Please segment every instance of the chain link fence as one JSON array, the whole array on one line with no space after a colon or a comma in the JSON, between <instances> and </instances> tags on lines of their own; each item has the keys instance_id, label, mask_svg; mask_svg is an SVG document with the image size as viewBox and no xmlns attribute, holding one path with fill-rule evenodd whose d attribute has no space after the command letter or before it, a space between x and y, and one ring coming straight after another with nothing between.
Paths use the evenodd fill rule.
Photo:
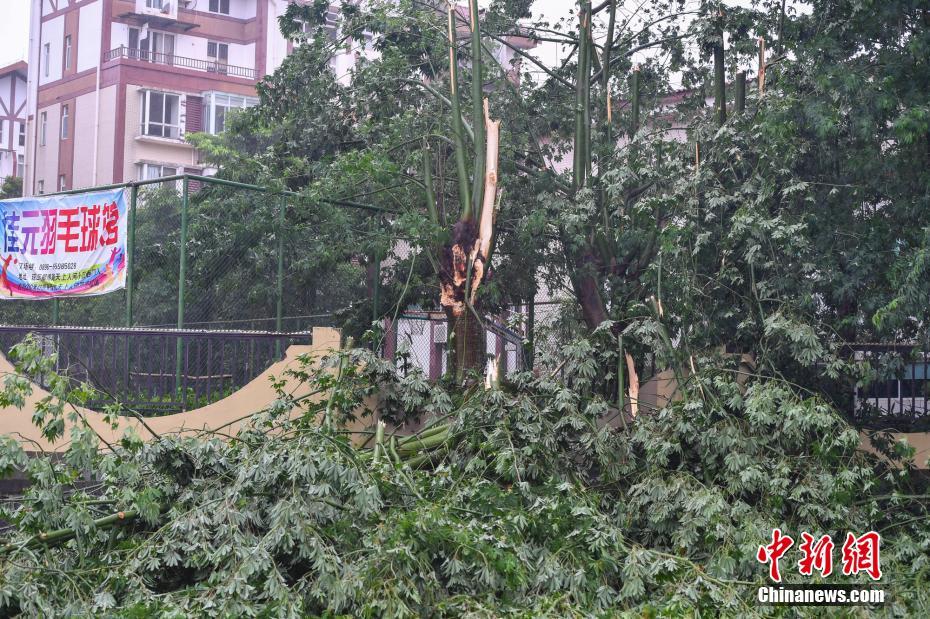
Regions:
<instances>
[{"instance_id":1,"label":"chain link fence","mask_svg":"<svg viewBox=\"0 0 930 619\"><path fill-rule=\"evenodd\" d=\"M574 311L574 304L569 301L547 301L508 307L505 311L484 317L485 337L485 353L488 360L496 360L499 374L504 377L527 369L539 372L556 369L558 350L579 334L579 323ZM382 350L386 358L397 357L399 370L404 373L417 369L421 371L431 380L437 380L448 371L448 322L444 312L406 311L394 320L387 320L385 324L385 341Z\"/></svg>"},{"instance_id":2,"label":"chain link fence","mask_svg":"<svg viewBox=\"0 0 930 619\"><path fill-rule=\"evenodd\" d=\"M318 206L308 204L295 194L274 193L258 187L201 177L172 177L154 182L127 184L132 195L127 231L127 251L130 255L126 289L100 296L37 301L3 300L1 323L9 325L128 327L294 332L335 325L334 313L367 296L364 265L333 254L332 226L325 228ZM372 214L356 211L352 216L363 219Z\"/></svg>"}]
</instances>

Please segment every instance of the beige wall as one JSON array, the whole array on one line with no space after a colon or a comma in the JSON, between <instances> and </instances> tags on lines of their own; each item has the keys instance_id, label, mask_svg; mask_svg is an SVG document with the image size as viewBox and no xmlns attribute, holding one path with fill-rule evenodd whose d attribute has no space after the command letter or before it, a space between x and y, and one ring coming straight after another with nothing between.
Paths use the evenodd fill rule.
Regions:
<instances>
[{"instance_id":1,"label":"beige wall","mask_svg":"<svg viewBox=\"0 0 930 619\"><path fill-rule=\"evenodd\" d=\"M196 166L197 162L196 152L190 144L179 140L165 140L141 136L141 93L142 87L128 84L126 98L126 128L124 164L124 181L139 179L138 165L143 162L147 163L167 165L179 168ZM186 109L183 92L176 92L181 96L180 120L183 128Z\"/></svg>"},{"instance_id":2,"label":"beige wall","mask_svg":"<svg viewBox=\"0 0 930 619\"><path fill-rule=\"evenodd\" d=\"M48 117L45 147L40 145L37 138L35 173L35 193L38 193L38 181L44 180L45 193L57 191L58 171L58 155L60 135L60 104L56 103L37 110L35 128L38 136L41 129L41 115L44 111Z\"/></svg>"},{"instance_id":3,"label":"beige wall","mask_svg":"<svg viewBox=\"0 0 930 619\"><path fill-rule=\"evenodd\" d=\"M100 111L99 116L100 134L97 143L97 172L94 180L94 143L96 92L87 93L77 98L76 103L77 113L74 124L75 152L71 186L75 189L113 183L113 165L114 157L116 104L117 86L110 86L100 90Z\"/></svg>"}]
</instances>

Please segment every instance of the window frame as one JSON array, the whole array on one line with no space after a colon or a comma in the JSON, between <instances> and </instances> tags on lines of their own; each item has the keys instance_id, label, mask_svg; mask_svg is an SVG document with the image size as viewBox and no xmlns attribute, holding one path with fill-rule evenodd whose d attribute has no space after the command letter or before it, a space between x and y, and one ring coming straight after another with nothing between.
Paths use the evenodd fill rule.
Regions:
<instances>
[{"instance_id":1,"label":"window frame","mask_svg":"<svg viewBox=\"0 0 930 619\"><path fill-rule=\"evenodd\" d=\"M181 95L174 93L151 90L144 90L142 94L141 125L141 132L144 136L169 139L181 139L182 128L180 118ZM161 120L151 120L153 97L161 97L162 101L161 108ZM167 99L172 97L175 101L173 122L166 118ZM151 128L155 126L160 127L160 133L153 133ZM169 135L165 135L167 129Z\"/></svg>"},{"instance_id":2,"label":"window frame","mask_svg":"<svg viewBox=\"0 0 930 619\"><path fill-rule=\"evenodd\" d=\"M22 122L17 122L18 128L18 143L19 147L25 147L26 145L27 138L26 123Z\"/></svg>"},{"instance_id":3,"label":"window frame","mask_svg":"<svg viewBox=\"0 0 930 619\"><path fill-rule=\"evenodd\" d=\"M60 174L58 180L58 191L67 191L67 178L65 174Z\"/></svg>"},{"instance_id":4,"label":"window frame","mask_svg":"<svg viewBox=\"0 0 930 619\"><path fill-rule=\"evenodd\" d=\"M63 62L63 70L70 70L72 67L72 55L73 51L72 36L71 34L67 34L64 38L63 51L64 55Z\"/></svg>"},{"instance_id":5,"label":"window frame","mask_svg":"<svg viewBox=\"0 0 930 619\"><path fill-rule=\"evenodd\" d=\"M149 180L154 180L171 176L177 175L182 166L173 166L165 164L161 164L142 162L138 164L138 180L142 181ZM149 172L156 169L158 170L158 174L153 176ZM171 170L170 174L165 171Z\"/></svg>"},{"instance_id":6,"label":"window frame","mask_svg":"<svg viewBox=\"0 0 930 619\"><path fill-rule=\"evenodd\" d=\"M39 146L47 146L47 125L48 127L47 111L42 111L44 112L40 112L40 127L39 142Z\"/></svg>"},{"instance_id":7,"label":"window frame","mask_svg":"<svg viewBox=\"0 0 930 619\"><path fill-rule=\"evenodd\" d=\"M207 4L207 8L208 12L216 14L226 15L230 15L231 9L231 4L230 0L210 0ZM222 11L225 3L225 11ZM214 9L214 5L216 8Z\"/></svg>"},{"instance_id":8,"label":"window frame","mask_svg":"<svg viewBox=\"0 0 930 619\"><path fill-rule=\"evenodd\" d=\"M37 181L37 194L42 196L45 192L44 191L44 180L41 179Z\"/></svg>"},{"instance_id":9,"label":"window frame","mask_svg":"<svg viewBox=\"0 0 930 619\"><path fill-rule=\"evenodd\" d=\"M70 104L63 104L61 108L60 127L60 139L65 140L69 139L70 133Z\"/></svg>"},{"instance_id":10,"label":"window frame","mask_svg":"<svg viewBox=\"0 0 930 619\"><path fill-rule=\"evenodd\" d=\"M50 42L46 42L43 47L43 54L44 76L46 78L50 76L50 67L51 49Z\"/></svg>"},{"instance_id":11,"label":"window frame","mask_svg":"<svg viewBox=\"0 0 930 619\"><path fill-rule=\"evenodd\" d=\"M203 102L204 132L216 135L222 133L225 129L226 120L230 111L247 109L256 106L258 102L257 98L214 91L203 94ZM223 128L217 128L217 112L219 108L223 108Z\"/></svg>"}]
</instances>

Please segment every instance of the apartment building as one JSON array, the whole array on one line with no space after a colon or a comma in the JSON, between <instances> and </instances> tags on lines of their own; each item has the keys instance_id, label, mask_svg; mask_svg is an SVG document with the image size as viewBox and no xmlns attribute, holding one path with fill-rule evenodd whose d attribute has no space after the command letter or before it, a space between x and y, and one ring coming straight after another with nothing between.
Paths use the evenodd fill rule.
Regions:
<instances>
[{"instance_id":1,"label":"apartment building","mask_svg":"<svg viewBox=\"0 0 930 619\"><path fill-rule=\"evenodd\" d=\"M189 132L222 132L227 111L256 104L256 82L283 62L290 48L279 32L277 19L283 13L289 0L33 0L30 46L29 101L25 189L27 195L189 172L204 172L194 148L184 138Z\"/></svg>"},{"instance_id":2,"label":"apartment building","mask_svg":"<svg viewBox=\"0 0 930 619\"><path fill-rule=\"evenodd\" d=\"M257 81L277 68L294 46L279 33L278 20L290 3L307 0L33 0L30 43L28 125L26 144L24 193L28 195L171 175L205 172L195 149L184 139L189 132L222 132L228 110L255 105ZM345 81L359 54L372 54L369 50L347 49L332 59L332 69ZM337 34L340 1L332 3L326 16L334 38ZM504 66L510 67L515 54L503 46L496 53ZM459 8L461 30L467 30L467 9ZM531 48L535 43L524 37L512 37L523 48Z\"/></svg>"},{"instance_id":3,"label":"apartment building","mask_svg":"<svg viewBox=\"0 0 930 619\"><path fill-rule=\"evenodd\" d=\"M0 68L0 184L9 176L23 176L26 150L26 121L27 65L24 61Z\"/></svg>"}]
</instances>

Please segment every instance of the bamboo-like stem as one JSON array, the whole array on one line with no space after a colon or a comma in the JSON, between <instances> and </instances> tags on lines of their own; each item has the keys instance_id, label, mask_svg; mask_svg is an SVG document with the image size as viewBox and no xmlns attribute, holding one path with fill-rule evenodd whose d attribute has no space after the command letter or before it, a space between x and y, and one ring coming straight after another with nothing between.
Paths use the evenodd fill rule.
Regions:
<instances>
[{"instance_id":1,"label":"bamboo-like stem","mask_svg":"<svg viewBox=\"0 0 930 619\"><path fill-rule=\"evenodd\" d=\"M632 67L631 82L632 103L631 106L631 122L630 139L632 139L639 130L640 114L640 66L637 64Z\"/></svg>"},{"instance_id":2,"label":"bamboo-like stem","mask_svg":"<svg viewBox=\"0 0 930 619\"><path fill-rule=\"evenodd\" d=\"M469 302L473 304L477 290L489 265L491 244L493 236L494 217L498 187L499 136L500 120L491 120L488 101L485 97L483 104L484 120L486 131L486 167L482 206L479 218L478 236L470 257L473 272L470 280L471 284L469 298Z\"/></svg>"},{"instance_id":3,"label":"bamboo-like stem","mask_svg":"<svg viewBox=\"0 0 930 619\"><path fill-rule=\"evenodd\" d=\"M458 85L458 70L457 47L453 15L453 7L451 2L448 6L448 32L449 52L450 98L454 140L454 150L459 190L460 212L460 218L464 220L471 217L471 193L465 154L465 144L460 95Z\"/></svg>"},{"instance_id":4,"label":"bamboo-like stem","mask_svg":"<svg viewBox=\"0 0 930 619\"><path fill-rule=\"evenodd\" d=\"M584 3L585 9L585 62L583 91L584 95L583 104L584 139L584 151L583 156L585 183L590 178L592 169L591 110L591 81L590 77L592 64L594 58L591 17L591 4L589 0Z\"/></svg>"},{"instance_id":5,"label":"bamboo-like stem","mask_svg":"<svg viewBox=\"0 0 930 619\"><path fill-rule=\"evenodd\" d=\"M55 546L70 540L76 536L75 528L65 528L35 535L22 543L10 543L0 548L0 556L20 548L31 548L39 546ZM130 510L123 512L123 511L94 520L92 528L100 529L126 522L130 522L138 517L138 512L134 510Z\"/></svg>"},{"instance_id":6,"label":"bamboo-like stem","mask_svg":"<svg viewBox=\"0 0 930 619\"><path fill-rule=\"evenodd\" d=\"M472 123L474 134L474 161L472 195L471 203L473 211L479 208L483 200L483 189L485 170L485 128L482 121L483 113L482 107L483 87L482 52L478 5L477 0L469 0L469 6L471 26L472 78ZM464 221L471 217L462 217Z\"/></svg>"},{"instance_id":7,"label":"bamboo-like stem","mask_svg":"<svg viewBox=\"0 0 930 619\"><path fill-rule=\"evenodd\" d=\"M784 52L783 29L785 17L786 0L782 0L780 10L777 35L778 39L776 51L776 55L780 55Z\"/></svg>"},{"instance_id":8,"label":"bamboo-like stem","mask_svg":"<svg viewBox=\"0 0 930 619\"><path fill-rule=\"evenodd\" d=\"M437 207L432 179L432 164L429 147L426 139L424 139L422 149L423 171L425 195L429 217L431 222L435 225L439 226L439 216Z\"/></svg>"},{"instance_id":9,"label":"bamboo-like stem","mask_svg":"<svg viewBox=\"0 0 930 619\"><path fill-rule=\"evenodd\" d=\"M746 74L743 70L736 74L735 89L735 109L737 114L742 114L745 109L746 87Z\"/></svg>"},{"instance_id":10,"label":"bamboo-like stem","mask_svg":"<svg viewBox=\"0 0 930 619\"><path fill-rule=\"evenodd\" d=\"M639 380L635 369L635 365L632 356L626 351L625 356L629 378L629 394L631 410L631 417L635 418L638 414L639 392Z\"/></svg>"},{"instance_id":11,"label":"bamboo-like stem","mask_svg":"<svg viewBox=\"0 0 930 619\"><path fill-rule=\"evenodd\" d=\"M624 371L623 367L625 356L624 351L623 337L621 333L618 337L618 351L617 376L618 386L617 405L622 422L625 428L627 427L626 421L625 402L625 388Z\"/></svg>"},{"instance_id":12,"label":"bamboo-like stem","mask_svg":"<svg viewBox=\"0 0 930 619\"><path fill-rule=\"evenodd\" d=\"M573 184L572 189L574 193L582 186L584 165L583 161L584 151L584 115L583 111L584 99L583 89L588 80L585 70L585 60L587 53L587 46L588 38L585 33L585 21L586 15L583 11L579 17L579 46L575 90L575 127L573 161Z\"/></svg>"},{"instance_id":13,"label":"bamboo-like stem","mask_svg":"<svg viewBox=\"0 0 930 619\"><path fill-rule=\"evenodd\" d=\"M603 54L602 67L602 94L604 102L605 114L604 121L602 124L602 136L605 159L607 155L613 147L610 124L611 122L611 106L609 82L610 78L611 56L611 45L614 35L616 16L616 0L610 0L610 8L606 42Z\"/></svg>"},{"instance_id":14,"label":"bamboo-like stem","mask_svg":"<svg viewBox=\"0 0 930 619\"><path fill-rule=\"evenodd\" d=\"M765 40L762 36L758 38L759 54L758 85L758 97L761 99L764 94L765 80Z\"/></svg>"},{"instance_id":15,"label":"bamboo-like stem","mask_svg":"<svg viewBox=\"0 0 930 619\"><path fill-rule=\"evenodd\" d=\"M716 34L719 39L715 44L713 49L715 90L715 102L717 110L717 119L718 125L722 126L726 121L726 104L725 81L724 51L723 31L721 23L722 17L722 9L718 11L718 18Z\"/></svg>"}]
</instances>

